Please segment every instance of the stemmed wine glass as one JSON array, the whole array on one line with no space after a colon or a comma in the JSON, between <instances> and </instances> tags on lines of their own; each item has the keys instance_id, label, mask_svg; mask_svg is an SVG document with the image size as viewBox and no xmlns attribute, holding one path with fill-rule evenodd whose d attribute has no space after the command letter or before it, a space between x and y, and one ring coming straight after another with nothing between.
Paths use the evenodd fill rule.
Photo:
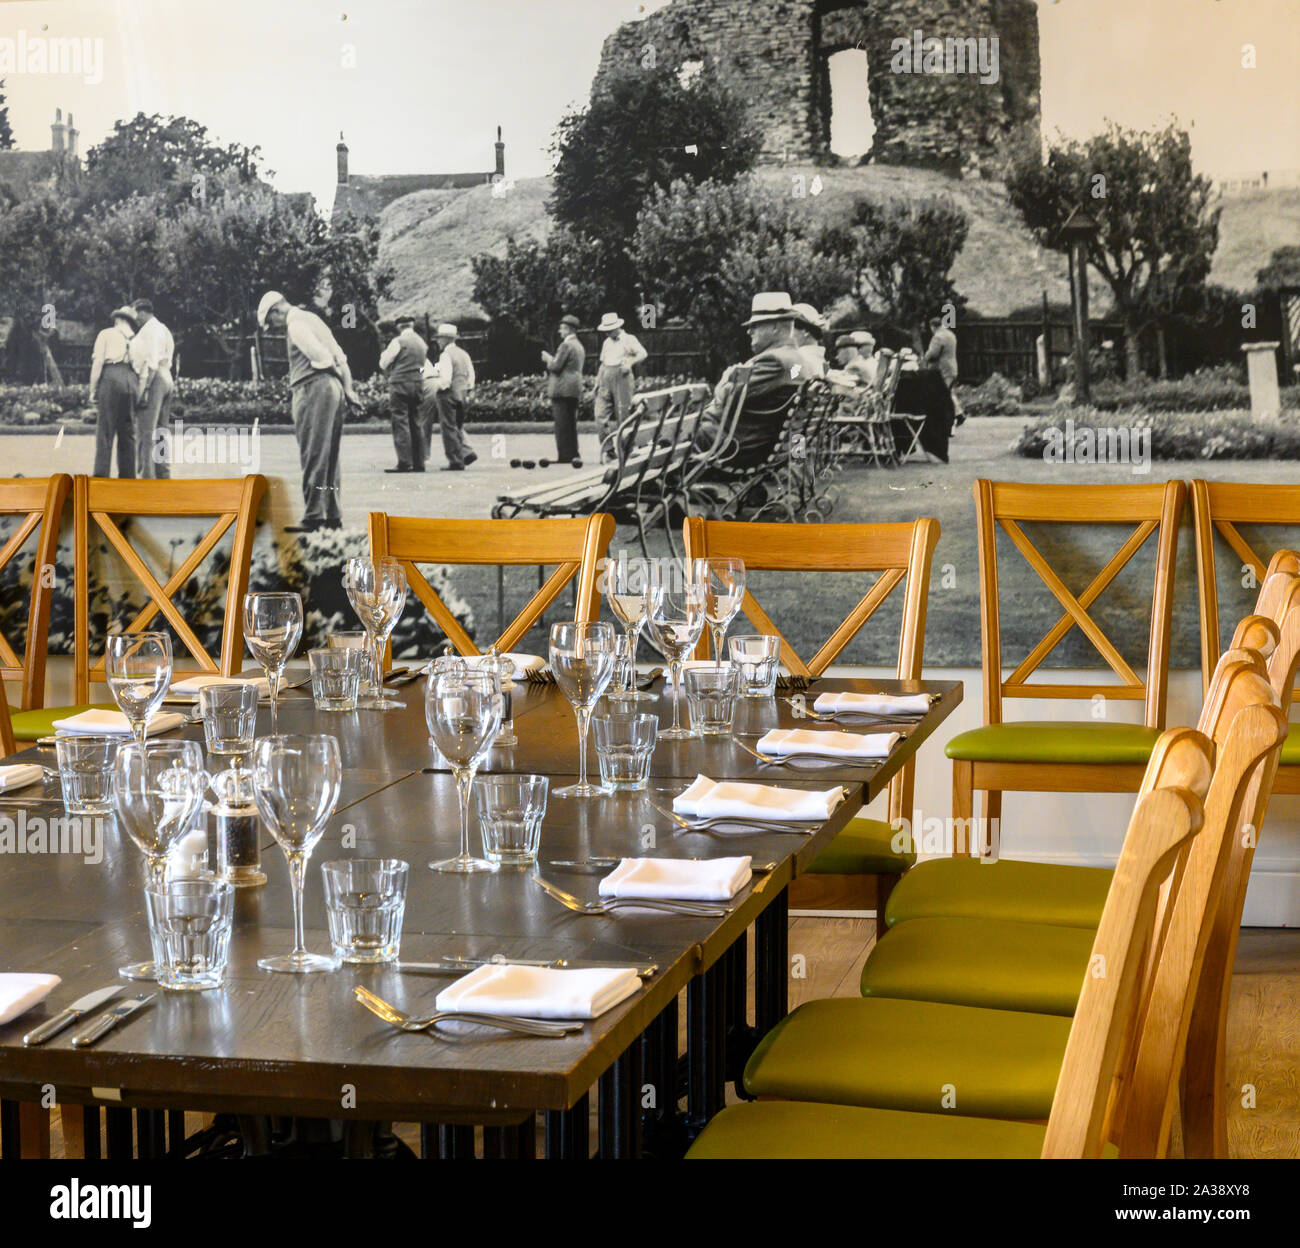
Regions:
<instances>
[{"instance_id":1,"label":"stemmed wine glass","mask_svg":"<svg viewBox=\"0 0 1300 1248\"><path fill-rule=\"evenodd\" d=\"M500 726L503 703L499 679L495 671L480 667L444 670L431 675L426 690L426 720L433 742L452 767L457 785L460 814L460 853L455 857L430 863L432 870L449 873L473 873L496 870L492 863L471 855L469 845L470 795L474 775L490 748Z\"/></svg>"},{"instance_id":2,"label":"stemmed wine glass","mask_svg":"<svg viewBox=\"0 0 1300 1248\"><path fill-rule=\"evenodd\" d=\"M170 686L173 672L173 663L170 639L167 634L158 632L116 634L107 639L105 663L106 682L118 706L129 722L135 741L141 745L146 741L148 721L160 705Z\"/></svg>"},{"instance_id":3,"label":"stemmed wine glass","mask_svg":"<svg viewBox=\"0 0 1300 1248\"><path fill-rule=\"evenodd\" d=\"M348 560L345 569L343 583L352 606L370 639L375 658L376 690L374 695L359 699L358 708L385 711L401 709L405 703L384 694L382 670L384 647L403 610L407 591L406 576L399 561L390 557L379 558L355 557Z\"/></svg>"},{"instance_id":4,"label":"stemmed wine glass","mask_svg":"<svg viewBox=\"0 0 1300 1248\"><path fill-rule=\"evenodd\" d=\"M169 853L191 827L202 808L210 778L203 766L203 751L199 741L126 742L117 749L113 770L113 799L117 822L145 855L149 884L165 882ZM123 967L118 972L127 979L156 980L156 967L152 961Z\"/></svg>"},{"instance_id":5,"label":"stemmed wine glass","mask_svg":"<svg viewBox=\"0 0 1300 1248\"><path fill-rule=\"evenodd\" d=\"M744 561L738 558L709 556L703 560L705 580L705 615L712 634L714 662L720 667L724 661L723 641L729 625L741 608L745 594L746 578Z\"/></svg>"},{"instance_id":6,"label":"stemmed wine glass","mask_svg":"<svg viewBox=\"0 0 1300 1248\"><path fill-rule=\"evenodd\" d=\"M306 952L303 925L303 893L306 864L338 802L343 768L337 739L329 735L283 735L262 738L254 744L252 774L256 805L273 838L285 853L289 868L293 902L294 942L292 953L259 959L258 967L274 972L307 973L334 970L339 964L336 959Z\"/></svg>"},{"instance_id":7,"label":"stemmed wine glass","mask_svg":"<svg viewBox=\"0 0 1300 1248\"><path fill-rule=\"evenodd\" d=\"M244 598L244 637L251 653L263 668L268 682L271 713L271 734L277 734L278 696L285 666L295 651L302 634L303 622L303 606L300 594L287 592L247 593Z\"/></svg>"},{"instance_id":8,"label":"stemmed wine glass","mask_svg":"<svg viewBox=\"0 0 1300 1248\"><path fill-rule=\"evenodd\" d=\"M628 561L624 552L609 569L606 597L614 614L624 626L628 642L629 661L625 687L608 695L619 700L651 700L654 695L637 691L635 663L639 638L653 605L657 600L661 592L644 560Z\"/></svg>"},{"instance_id":9,"label":"stemmed wine glass","mask_svg":"<svg viewBox=\"0 0 1300 1248\"><path fill-rule=\"evenodd\" d=\"M585 797L605 794L605 788L588 783L586 758L589 723L593 707L609 683L613 674L616 646L616 632L611 624L600 622L566 622L553 624L550 631L549 652L550 665L559 687L574 708L579 732L579 781L575 784L551 791L554 797Z\"/></svg>"},{"instance_id":10,"label":"stemmed wine glass","mask_svg":"<svg viewBox=\"0 0 1300 1248\"><path fill-rule=\"evenodd\" d=\"M680 726L680 696L681 674L684 661L698 643L706 621L706 588L703 560L692 560L680 565L674 562L673 569L682 571L680 583L665 585L649 616L651 634L660 649L668 660L673 679L673 720L671 728L659 730L658 739L688 739L694 736L692 730Z\"/></svg>"}]
</instances>

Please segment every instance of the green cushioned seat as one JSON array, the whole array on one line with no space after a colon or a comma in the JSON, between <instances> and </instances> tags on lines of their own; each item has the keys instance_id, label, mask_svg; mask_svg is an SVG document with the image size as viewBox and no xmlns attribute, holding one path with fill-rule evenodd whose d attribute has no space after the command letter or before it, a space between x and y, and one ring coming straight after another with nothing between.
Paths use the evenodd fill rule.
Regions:
<instances>
[{"instance_id":1,"label":"green cushioned seat","mask_svg":"<svg viewBox=\"0 0 1300 1248\"><path fill-rule=\"evenodd\" d=\"M1096 929L1114 873L1109 869L1003 859L987 863L971 857L932 859L919 864L906 873L892 891L886 906L886 920L889 925L924 917L943 916L998 919Z\"/></svg>"},{"instance_id":2,"label":"green cushioned seat","mask_svg":"<svg viewBox=\"0 0 1300 1248\"><path fill-rule=\"evenodd\" d=\"M949 740L945 747L947 758L962 761L1045 763L1130 764L1145 765L1160 734L1159 730L1140 725L1086 721L1082 722L1022 722L994 724L961 733Z\"/></svg>"},{"instance_id":3,"label":"green cushioned seat","mask_svg":"<svg viewBox=\"0 0 1300 1248\"><path fill-rule=\"evenodd\" d=\"M1072 1017L1088 966L1095 933L1093 929L975 918L933 917L912 920L889 929L874 946L861 974L861 992L864 997L902 998Z\"/></svg>"},{"instance_id":4,"label":"green cushioned seat","mask_svg":"<svg viewBox=\"0 0 1300 1248\"><path fill-rule=\"evenodd\" d=\"M916 1113L831 1105L765 1102L731 1106L715 1116L688 1151L687 1159L1033 1159L1040 1158L1046 1129L1041 1125L936 1113ZM1114 1145L1106 1146L1106 1156L1116 1156Z\"/></svg>"},{"instance_id":5,"label":"green cushioned seat","mask_svg":"<svg viewBox=\"0 0 1300 1248\"><path fill-rule=\"evenodd\" d=\"M1279 765L1284 766L1293 765L1300 765L1300 734L1297 730L1300 726L1293 724L1288 730L1287 738L1283 744L1279 758Z\"/></svg>"},{"instance_id":6,"label":"green cushioned seat","mask_svg":"<svg viewBox=\"0 0 1300 1248\"><path fill-rule=\"evenodd\" d=\"M891 874L900 875L916 862L915 851L897 853L891 846L894 830L887 821L858 817L850 821L808 868L809 873L832 874Z\"/></svg>"},{"instance_id":7,"label":"green cushioned seat","mask_svg":"<svg viewBox=\"0 0 1300 1248\"><path fill-rule=\"evenodd\" d=\"M116 703L102 703L71 706L38 708L25 711L10 709L15 741L31 741L54 734L53 721L67 718L90 709L118 710Z\"/></svg>"},{"instance_id":8,"label":"green cushioned seat","mask_svg":"<svg viewBox=\"0 0 1300 1248\"><path fill-rule=\"evenodd\" d=\"M762 1039L743 1072L746 1091L757 1097L937 1113L945 1110L977 1117L1046 1119L1050 1111L1072 1020L1063 1017L937 1003L872 997L815 1000L797 1008Z\"/></svg>"}]
</instances>

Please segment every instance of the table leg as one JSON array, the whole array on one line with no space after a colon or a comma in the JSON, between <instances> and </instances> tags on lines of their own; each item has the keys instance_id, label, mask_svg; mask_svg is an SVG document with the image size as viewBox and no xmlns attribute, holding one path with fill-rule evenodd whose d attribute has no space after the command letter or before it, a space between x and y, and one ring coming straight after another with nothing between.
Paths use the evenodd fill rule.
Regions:
<instances>
[{"instance_id":1,"label":"table leg","mask_svg":"<svg viewBox=\"0 0 1300 1248\"><path fill-rule=\"evenodd\" d=\"M420 1128L421 1155L422 1159L438 1159L438 1133L436 1124L428 1123L421 1123Z\"/></svg>"},{"instance_id":2,"label":"table leg","mask_svg":"<svg viewBox=\"0 0 1300 1248\"><path fill-rule=\"evenodd\" d=\"M638 1041L629 1047L599 1079L598 1156L603 1159L625 1159L639 1156L641 1148L640 1097L642 1079L641 1049Z\"/></svg>"},{"instance_id":3,"label":"table leg","mask_svg":"<svg viewBox=\"0 0 1300 1248\"><path fill-rule=\"evenodd\" d=\"M726 1079L734 1083L737 1095L744 1099L749 1099L743 1088L743 1075L746 1063L756 1047L760 1037L759 1032L748 1025L748 954L749 932L747 931L725 954L727 983L726 988Z\"/></svg>"},{"instance_id":4,"label":"table leg","mask_svg":"<svg viewBox=\"0 0 1300 1248\"><path fill-rule=\"evenodd\" d=\"M589 1126L589 1096L585 1094L568 1110L548 1110L545 1114L545 1147L547 1159L588 1159L590 1155Z\"/></svg>"},{"instance_id":5,"label":"table leg","mask_svg":"<svg viewBox=\"0 0 1300 1248\"><path fill-rule=\"evenodd\" d=\"M186 1139L185 1126L185 1111L167 1111L167 1134L168 1154L180 1158L182 1154L182 1147Z\"/></svg>"},{"instance_id":6,"label":"table leg","mask_svg":"<svg viewBox=\"0 0 1300 1248\"><path fill-rule=\"evenodd\" d=\"M657 1159L681 1159L686 1149L685 1121L679 1107L681 1089L679 1055L679 1009L675 997L642 1035L643 1085L654 1089L654 1103L652 1107L642 1107L643 1155Z\"/></svg>"},{"instance_id":7,"label":"table leg","mask_svg":"<svg viewBox=\"0 0 1300 1248\"><path fill-rule=\"evenodd\" d=\"M439 1124L438 1129L440 1158L448 1160L475 1159L474 1126Z\"/></svg>"},{"instance_id":8,"label":"table leg","mask_svg":"<svg viewBox=\"0 0 1300 1248\"><path fill-rule=\"evenodd\" d=\"M0 1099L0 1158L7 1160L18 1160L21 1154L21 1122L18 1102Z\"/></svg>"},{"instance_id":9,"label":"table leg","mask_svg":"<svg viewBox=\"0 0 1300 1248\"><path fill-rule=\"evenodd\" d=\"M136 1124L138 1144L138 1156L142 1159L158 1159L165 1156L165 1112L160 1110L140 1109L136 1111Z\"/></svg>"},{"instance_id":10,"label":"table leg","mask_svg":"<svg viewBox=\"0 0 1300 1248\"><path fill-rule=\"evenodd\" d=\"M109 1160L122 1160L131 1159L134 1155L133 1127L131 1110L120 1108L106 1108L105 1112L107 1144L107 1156Z\"/></svg>"},{"instance_id":11,"label":"table leg","mask_svg":"<svg viewBox=\"0 0 1300 1248\"><path fill-rule=\"evenodd\" d=\"M77 1107L65 1106L65 1122L73 1113L79 1116L81 1124L82 1151L85 1159L101 1159L102 1155L100 1110L97 1105Z\"/></svg>"},{"instance_id":12,"label":"table leg","mask_svg":"<svg viewBox=\"0 0 1300 1248\"><path fill-rule=\"evenodd\" d=\"M692 1141L725 1103L723 1068L725 1052L725 1010L722 990L726 981L721 962L694 977L687 988L688 1138Z\"/></svg>"},{"instance_id":13,"label":"table leg","mask_svg":"<svg viewBox=\"0 0 1300 1248\"><path fill-rule=\"evenodd\" d=\"M764 1035L788 1014L788 892L784 888L758 919L756 925L756 1017L758 1034Z\"/></svg>"},{"instance_id":14,"label":"table leg","mask_svg":"<svg viewBox=\"0 0 1300 1248\"><path fill-rule=\"evenodd\" d=\"M530 1160L535 1154L535 1118L530 1114L522 1123L505 1126L489 1126L484 1128L484 1159Z\"/></svg>"}]
</instances>

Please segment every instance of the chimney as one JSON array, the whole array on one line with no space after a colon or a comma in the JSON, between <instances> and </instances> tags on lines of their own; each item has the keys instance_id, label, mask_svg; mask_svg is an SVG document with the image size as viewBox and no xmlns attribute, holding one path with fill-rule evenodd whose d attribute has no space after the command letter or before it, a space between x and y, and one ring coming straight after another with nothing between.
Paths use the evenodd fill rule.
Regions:
<instances>
[{"instance_id":1,"label":"chimney","mask_svg":"<svg viewBox=\"0 0 1300 1248\"><path fill-rule=\"evenodd\" d=\"M56 121L51 125L52 135L51 151L63 152L65 148L65 128L62 118L61 108L56 108Z\"/></svg>"},{"instance_id":2,"label":"chimney","mask_svg":"<svg viewBox=\"0 0 1300 1248\"><path fill-rule=\"evenodd\" d=\"M336 146L337 162L337 179L339 185L347 185L349 178L349 171L348 160L349 150L344 140L343 133L340 131L340 140Z\"/></svg>"},{"instance_id":3,"label":"chimney","mask_svg":"<svg viewBox=\"0 0 1300 1248\"><path fill-rule=\"evenodd\" d=\"M70 111L68 118L67 127L67 150L69 155L74 158L78 156L77 148L79 133L74 125L74 120L73 115Z\"/></svg>"},{"instance_id":4,"label":"chimney","mask_svg":"<svg viewBox=\"0 0 1300 1248\"><path fill-rule=\"evenodd\" d=\"M495 174L504 178L505 172L505 146L502 137L502 128L498 125L497 132L497 140L495 144Z\"/></svg>"}]
</instances>

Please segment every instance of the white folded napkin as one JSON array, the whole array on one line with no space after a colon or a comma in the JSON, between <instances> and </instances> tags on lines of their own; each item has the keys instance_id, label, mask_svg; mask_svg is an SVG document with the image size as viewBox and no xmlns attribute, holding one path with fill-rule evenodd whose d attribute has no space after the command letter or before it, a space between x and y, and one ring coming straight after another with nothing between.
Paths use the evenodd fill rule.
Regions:
<instances>
[{"instance_id":1,"label":"white folded napkin","mask_svg":"<svg viewBox=\"0 0 1300 1248\"><path fill-rule=\"evenodd\" d=\"M795 756L803 754L841 755L846 758L879 759L886 757L902 735L896 732L876 733L860 733L798 729L772 729L759 739L756 747L760 752L783 756Z\"/></svg>"},{"instance_id":2,"label":"white folded napkin","mask_svg":"<svg viewBox=\"0 0 1300 1248\"><path fill-rule=\"evenodd\" d=\"M673 800L673 810L680 815L703 819L716 818L756 818L797 822L824 821L844 798L843 790L838 786L825 790L808 790L732 781L717 782L701 774L687 789Z\"/></svg>"},{"instance_id":3,"label":"white folded napkin","mask_svg":"<svg viewBox=\"0 0 1300 1248\"><path fill-rule=\"evenodd\" d=\"M610 875L600 881L599 894L606 897L703 901L723 901L731 899L748 883L752 875L749 855L708 860L680 860L624 858Z\"/></svg>"},{"instance_id":4,"label":"white folded napkin","mask_svg":"<svg viewBox=\"0 0 1300 1248\"><path fill-rule=\"evenodd\" d=\"M34 783L42 779L43 775L43 769L40 765L32 764L12 764L0 767L0 792L5 792Z\"/></svg>"},{"instance_id":5,"label":"white folded napkin","mask_svg":"<svg viewBox=\"0 0 1300 1248\"><path fill-rule=\"evenodd\" d=\"M169 690L172 694L197 696L200 690L204 687L246 684L257 685L261 697L269 697L269 684L266 677L252 674L229 677L204 673L196 673L172 683Z\"/></svg>"},{"instance_id":6,"label":"white folded napkin","mask_svg":"<svg viewBox=\"0 0 1300 1248\"><path fill-rule=\"evenodd\" d=\"M10 1022L41 1002L61 981L61 977L53 974L27 973L0 973L0 1025Z\"/></svg>"},{"instance_id":7,"label":"white folded napkin","mask_svg":"<svg viewBox=\"0 0 1300 1248\"><path fill-rule=\"evenodd\" d=\"M495 963L481 966L438 993L435 1003L436 1010L463 1011L545 1019L593 1019L638 991L641 982L634 968L559 969Z\"/></svg>"},{"instance_id":8,"label":"white folded napkin","mask_svg":"<svg viewBox=\"0 0 1300 1248\"><path fill-rule=\"evenodd\" d=\"M92 709L62 720L53 720L53 726L57 733L68 735L131 735L130 723L121 711ZM185 717L178 713L168 712L156 714L149 720L146 735L153 736L183 725Z\"/></svg>"},{"instance_id":9,"label":"white folded napkin","mask_svg":"<svg viewBox=\"0 0 1300 1248\"><path fill-rule=\"evenodd\" d=\"M844 691L846 692L824 692L818 695L813 704L813 710L819 712L848 712L855 711L883 715L925 713L933 701L932 695L924 693L895 695Z\"/></svg>"}]
</instances>

